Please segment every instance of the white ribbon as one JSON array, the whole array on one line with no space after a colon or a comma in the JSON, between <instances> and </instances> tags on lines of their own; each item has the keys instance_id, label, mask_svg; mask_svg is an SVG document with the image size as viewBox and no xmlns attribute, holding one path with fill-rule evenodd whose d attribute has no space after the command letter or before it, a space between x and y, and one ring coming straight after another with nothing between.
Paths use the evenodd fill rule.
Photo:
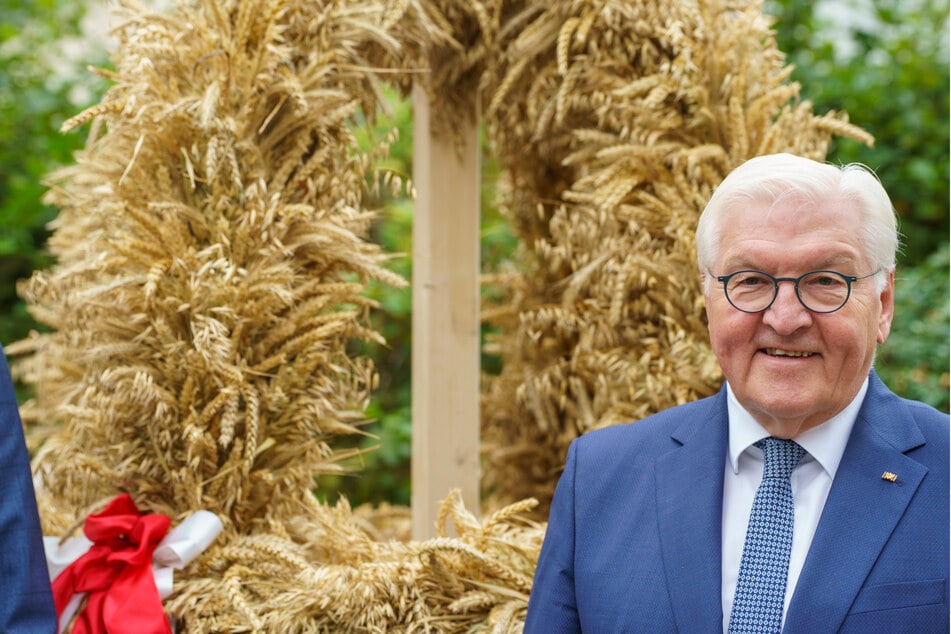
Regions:
<instances>
[{"instance_id":1,"label":"white ribbon","mask_svg":"<svg viewBox=\"0 0 951 634\"><path fill-rule=\"evenodd\" d=\"M222 523L216 514L200 509L188 517L177 526L169 531L153 552L152 569L159 595L162 600L172 594L173 587L173 572L184 568L210 545L224 529ZM57 537L43 537L50 580L55 580L61 572L89 550L93 543L83 535L62 541ZM65 625L69 623L79 606L85 593L81 593L73 596L61 615L59 622L59 632L64 631Z\"/></svg>"}]
</instances>

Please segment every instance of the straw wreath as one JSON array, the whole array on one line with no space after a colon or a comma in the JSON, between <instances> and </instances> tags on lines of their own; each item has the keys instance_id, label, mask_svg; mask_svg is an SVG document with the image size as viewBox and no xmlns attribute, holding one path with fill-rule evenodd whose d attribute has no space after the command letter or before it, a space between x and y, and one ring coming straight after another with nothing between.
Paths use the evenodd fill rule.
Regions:
<instances>
[{"instance_id":1,"label":"straw wreath","mask_svg":"<svg viewBox=\"0 0 951 634\"><path fill-rule=\"evenodd\" d=\"M128 491L141 508L181 519L199 508L214 511L226 525L221 538L177 576L165 609L189 632L415 632L520 631L552 491L568 442L587 430L626 421L712 391L720 378L706 338L692 244L692 228L705 198L730 167L755 154L785 149L821 159L833 133L870 141L841 115L814 116L789 76L758 2L438 1L193 0L161 14L123 0L113 70L98 70L114 83L100 103L67 122L66 129L89 125L87 146L74 163L49 176L49 201L61 208L48 246L58 262L19 286L32 312L48 329L7 347L17 374L34 385L37 396L22 409L38 450L33 461L46 534L68 535L117 493ZM503 171L503 204L521 245L517 261L486 278L501 288L503 300L485 307L505 369L485 382L483 414L488 502L483 509L465 510L458 492L448 492L435 540L408 541L405 509L322 505L313 494L315 475L340 470L337 437L358 433L376 376L370 360L351 353L354 340L380 340L367 318L376 307L363 292L371 279L396 286L406 283L384 267L388 256L367 239L374 216L363 200L388 139L369 155L360 151L352 132L356 116L374 117L383 80L405 90L418 80L434 101L443 134L480 110Z\"/></svg>"}]
</instances>

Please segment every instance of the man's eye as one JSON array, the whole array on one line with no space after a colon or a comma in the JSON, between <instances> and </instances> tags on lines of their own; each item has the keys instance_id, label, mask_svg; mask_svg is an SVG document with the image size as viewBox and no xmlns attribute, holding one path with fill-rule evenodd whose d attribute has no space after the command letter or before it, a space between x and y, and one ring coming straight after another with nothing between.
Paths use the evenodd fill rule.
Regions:
<instances>
[{"instance_id":1,"label":"man's eye","mask_svg":"<svg viewBox=\"0 0 951 634\"><path fill-rule=\"evenodd\" d=\"M761 275L749 274L737 276L735 283L737 286L752 287L769 283L768 279Z\"/></svg>"},{"instance_id":2,"label":"man's eye","mask_svg":"<svg viewBox=\"0 0 951 634\"><path fill-rule=\"evenodd\" d=\"M826 274L816 274L816 275L808 277L805 281L808 285L825 288L833 288L845 285L844 280L838 276Z\"/></svg>"}]
</instances>

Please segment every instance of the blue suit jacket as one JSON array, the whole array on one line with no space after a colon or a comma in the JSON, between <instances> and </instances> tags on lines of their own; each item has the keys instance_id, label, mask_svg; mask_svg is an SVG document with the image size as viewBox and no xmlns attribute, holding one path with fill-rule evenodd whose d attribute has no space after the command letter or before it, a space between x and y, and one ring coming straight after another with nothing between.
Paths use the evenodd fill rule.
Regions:
<instances>
[{"instance_id":1,"label":"blue suit jacket","mask_svg":"<svg viewBox=\"0 0 951 634\"><path fill-rule=\"evenodd\" d=\"M56 617L31 474L30 465L14 390L5 356L0 352L0 633L38 633L49 634L56 631Z\"/></svg>"},{"instance_id":2,"label":"blue suit jacket","mask_svg":"<svg viewBox=\"0 0 951 634\"><path fill-rule=\"evenodd\" d=\"M727 410L725 389L717 395L656 414L637 423L611 427L581 436L569 448L565 469L556 489L528 609L525 633L595 632L722 632L721 587L721 529L723 474L727 451ZM896 397L872 372L868 391L837 472L787 614L784 632L810 634L835 632L944 633L949 632L949 417L926 405ZM896 483L882 479L885 470L898 474Z\"/></svg>"}]
</instances>

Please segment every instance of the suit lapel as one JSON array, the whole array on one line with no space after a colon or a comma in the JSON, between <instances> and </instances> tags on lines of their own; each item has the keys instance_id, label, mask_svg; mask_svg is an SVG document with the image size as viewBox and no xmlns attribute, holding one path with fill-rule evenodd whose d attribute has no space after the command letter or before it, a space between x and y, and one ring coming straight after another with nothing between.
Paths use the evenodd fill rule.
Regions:
<instances>
[{"instance_id":1,"label":"suit lapel","mask_svg":"<svg viewBox=\"0 0 951 634\"><path fill-rule=\"evenodd\" d=\"M925 442L923 437L896 397L872 373L868 396L860 411L831 489L787 614L785 632L837 631L873 565L916 491L928 469L903 453ZM898 480L892 483L881 476L886 472L897 474Z\"/></svg>"},{"instance_id":2,"label":"suit lapel","mask_svg":"<svg viewBox=\"0 0 951 634\"><path fill-rule=\"evenodd\" d=\"M722 491L728 431L725 392L721 391L717 397L712 399L708 414L701 419L688 421L672 436L681 446L659 457L655 463L656 497L661 548L671 600L678 627L681 631L710 631L721 627L721 542Z\"/></svg>"}]
</instances>

